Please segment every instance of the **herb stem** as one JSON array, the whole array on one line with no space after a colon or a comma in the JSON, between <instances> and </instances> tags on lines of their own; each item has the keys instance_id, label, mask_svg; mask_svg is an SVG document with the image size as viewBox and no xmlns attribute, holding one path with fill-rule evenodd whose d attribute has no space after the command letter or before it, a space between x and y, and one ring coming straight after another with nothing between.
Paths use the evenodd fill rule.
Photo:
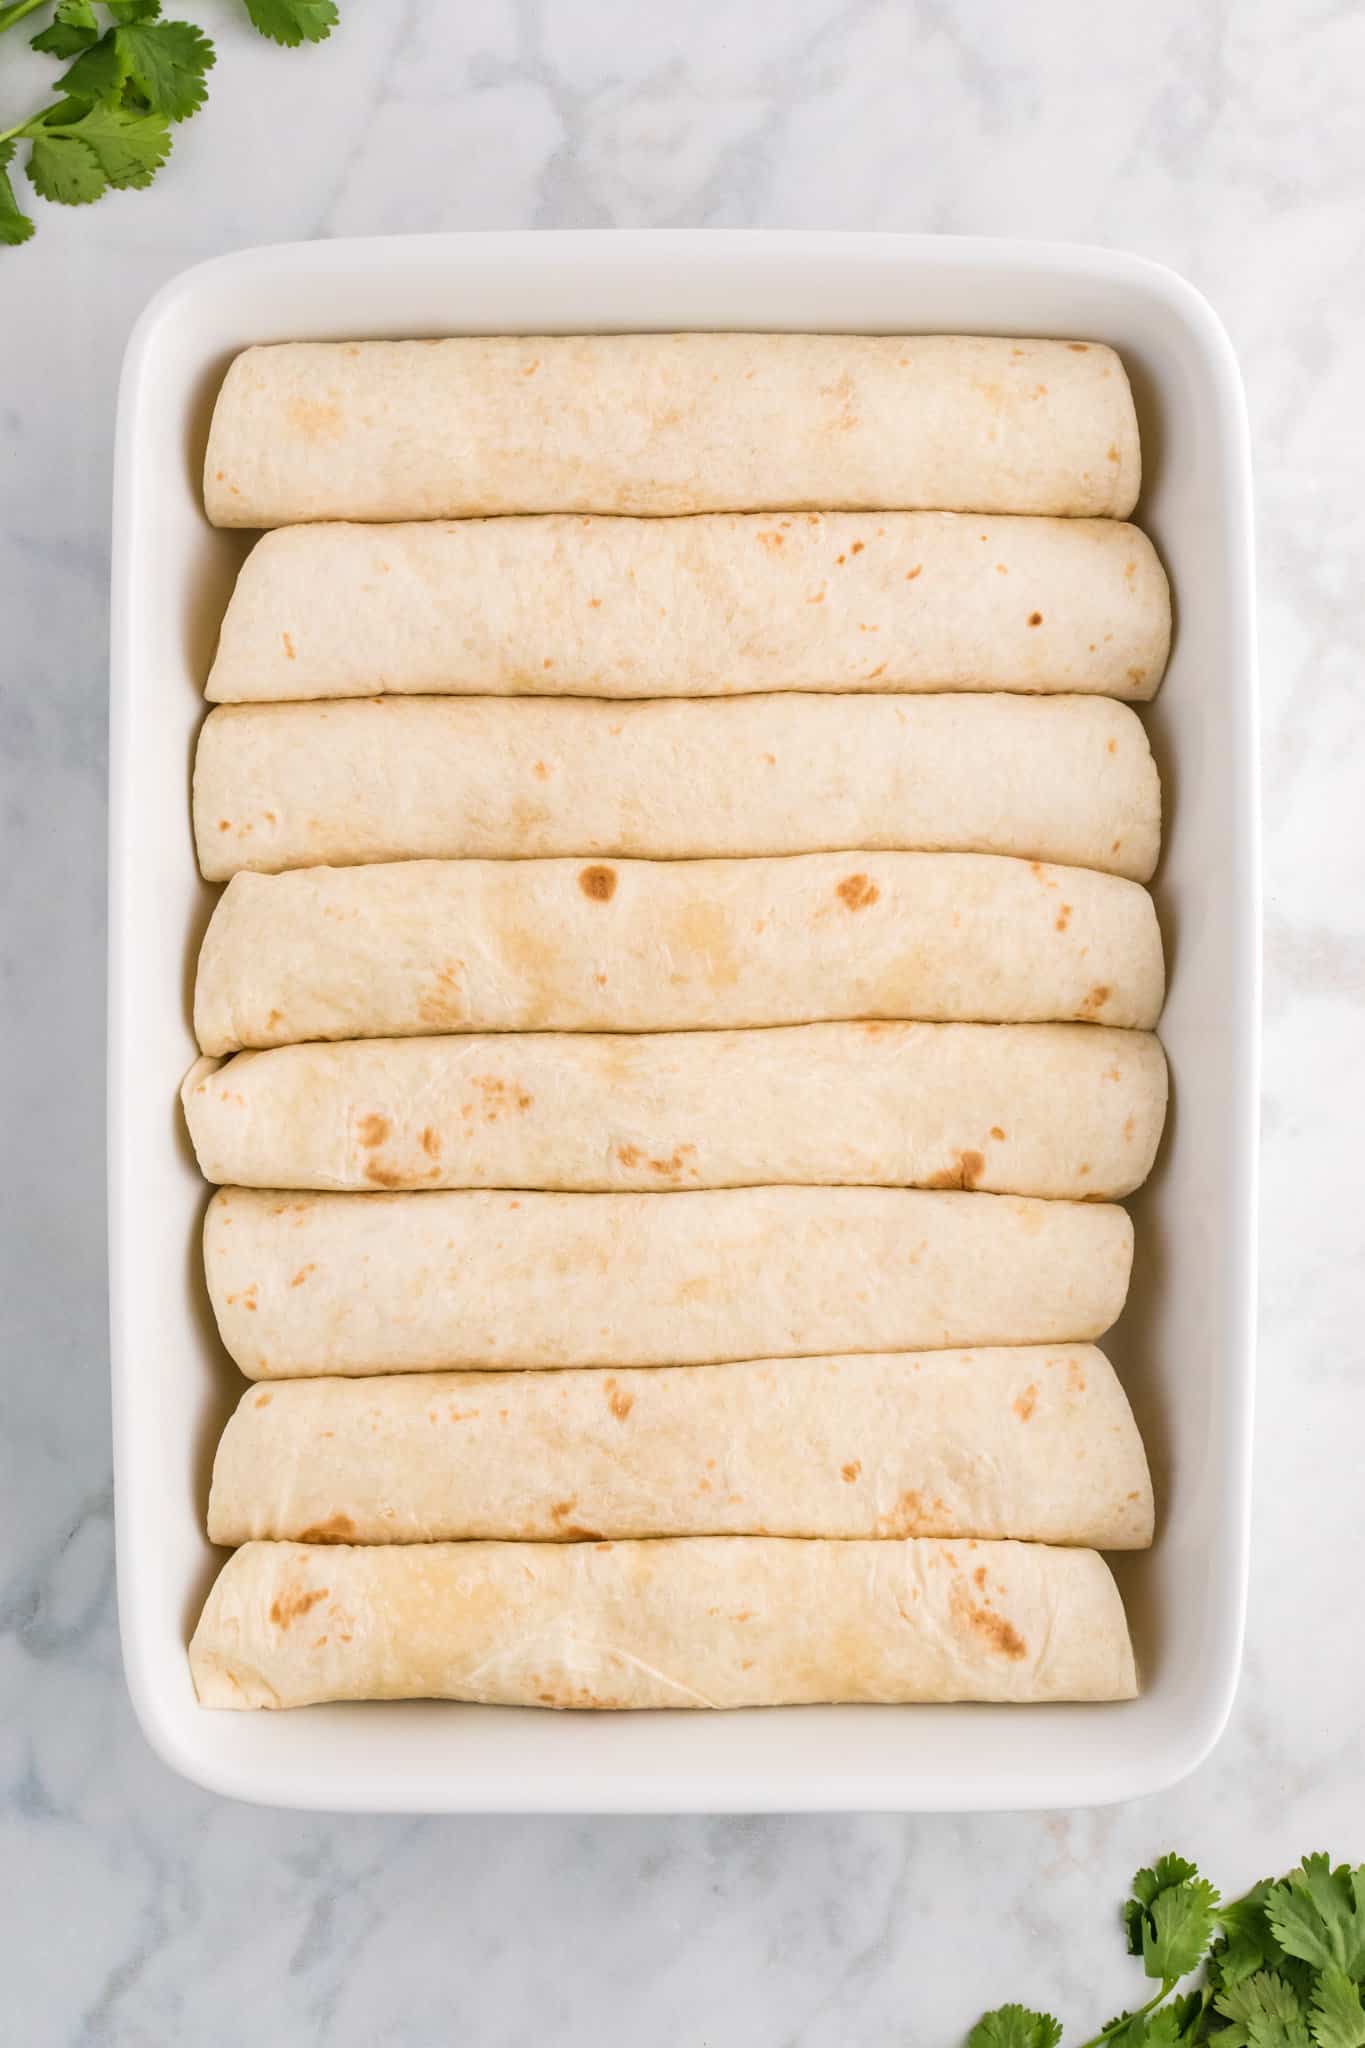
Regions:
<instances>
[{"instance_id":1,"label":"herb stem","mask_svg":"<svg viewBox=\"0 0 1365 2048\"><path fill-rule=\"evenodd\" d=\"M1117 2032L1132 2020L1144 2018L1163 2002L1179 1986L1179 1977L1162 1981L1158 1991L1149 2001L1122 2019L1117 2019L1090 2040L1083 2044L1081 2048L1101 2048Z\"/></svg>"},{"instance_id":2,"label":"herb stem","mask_svg":"<svg viewBox=\"0 0 1365 2048\"><path fill-rule=\"evenodd\" d=\"M0 8L0 34L15 25L43 4L43 0L11 0L11 4Z\"/></svg>"}]
</instances>

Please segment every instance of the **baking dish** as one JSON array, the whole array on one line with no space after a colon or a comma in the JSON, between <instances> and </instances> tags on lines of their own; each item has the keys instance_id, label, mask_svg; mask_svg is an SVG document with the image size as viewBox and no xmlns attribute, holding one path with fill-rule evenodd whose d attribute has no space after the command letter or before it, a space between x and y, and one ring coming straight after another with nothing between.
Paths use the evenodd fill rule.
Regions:
<instances>
[{"instance_id":1,"label":"baking dish","mask_svg":"<svg viewBox=\"0 0 1365 2048\"><path fill-rule=\"evenodd\" d=\"M1115 251L970 239L763 232L495 233L313 243L241 252L188 271L156 296L130 338L120 392L115 469L111 697L109 1152L111 1320L119 1610L127 1681L147 1739L168 1764L204 1786L241 1798L297 1807L408 1811L967 1810L1089 1804L1149 1793L1189 1772L1215 1742L1229 1710L1240 1658L1247 1567L1254 1320L1259 959L1259 884L1250 470L1243 392L1229 342L1206 302L1174 273ZM208 528L198 477L212 399L230 356L245 343L285 338L688 328L972 332L1104 339L1123 353L1138 401L1147 479L1137 517L1154 537L1171 571L1179 617L1170 673L1147 719L1167 793L1168 835L1156 890L1169 956L1171 993L1161 1028L1173 1069L1172 1117L1155 1178L1134 1205L1139 1245L1131 1303L1107 1346L1124 1377L1151 1452L1160 1510L1156 1549L1117 1562L1144 1677L1142 1698L1123 1706L807 1708L728 1714L563 1715L435 1703L323 1707L282 1715L201 1712L191 1690L184 1645L219 1561L202 1533L212 1447L240 1386L213 1333L198 1266L198 1232L207 1195L180 1124L175 1088L193 1059L188 983L212 894L197 878L189 829L188 768L215 631L246 540Z\"/></svg>"}]
</instances>

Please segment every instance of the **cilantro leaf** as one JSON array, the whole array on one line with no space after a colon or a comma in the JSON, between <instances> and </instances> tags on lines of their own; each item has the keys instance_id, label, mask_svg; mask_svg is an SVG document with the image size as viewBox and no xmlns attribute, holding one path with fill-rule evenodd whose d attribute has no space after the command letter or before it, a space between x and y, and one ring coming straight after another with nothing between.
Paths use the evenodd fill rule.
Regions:
<instances>
[{"instance_id":1,"label":"cilantro leaf","mask_svg":"<svg viewBox=\"0 0 1365 2048\"><path fill-rule=\"evenodd\" d=\"M60 0L51 24L31 39L30 45L34 50L62 58L74 57L99 37L99 24L90 0Z\"/></svg>"},{"instance_id":2,"label":"cilantro leaf","mask_svg":"<svg viewBox=\"0 0 1365 2048\"><path fill-rule=\"evenodd\" d=\"M284 46L295 47L305 41L316 43L326 38L339 19L335 0L245 0L247 11L253 24L261 34Z\"/></svg>"},{"instance_id":3,"label":"cilantro leaf","mask_svg":"<svg viewBox=\"0 0 1365 2048\"><path fill-rule=\"evenodd\" d=\"M1225 1904L1218 1913L1224 1939L1216 1945L1211 1958L1211 1978L1217 1988L1233 1986L1260 1969L1278 1967L1285 1956L1270 1927L1265 1910L1265 1902L1272 1888L1272 1880L1262 1880L1240 1899Z\"/></svg>"},{"instance_id":4,"label":"cilantro leaf","mask_svg":"<svg viewBox=\"0 0 1365 2048\"><path fill-rule=\"evenodd\" d=\"M1133 1878L1132 1894L1123 1911L1129 1954L1142 1955L1147 1976L1170 1984L1198 1966L1204 1958L1213 1935L1218 1892L1198 1875L1196 1866L1178 1856L1167 1853L1153 1867L1139 1870Z\"/></svg>"},{"instance_id":5,"label":"cilantro leaf","mask_svg":"<svg viewBox=\"0 0 1365 2048\"><path fill-rule=\"evenodd\" d=\"M118 46L117 32L113 29L85 48L68 70L58 81L58 88L73 97L92 101L115 97L120 93L127 75L127 65Z\"/></svg>"},{"instance_id":6,"label":"cilantro leaf","mask_svg":"<svg viewBox=\"0 0 1365 2048\"><path fill-rule=\"evenodd\" d=\"M1365 1977L1365 1866L1332 1868L1326 1855L1305 1856L1302 1866L1270 1890L1266 1905L1268 1922L1284 1950L1319 1969L1337 1966L1351 1979Z\"/></svg>"},{"instance_id":7,"label":"cilantro leaf","mask_svg":"<svg viewBox=\"0 0 1365 2048\"><path fill-rule=\"evenodd\" d=\"M205 100L207 92L203 76L215 63L214 45L194 24L178 21L156 21L146 25L131 24L114 31L123 68L153 110L177 122L191 116Z\"/></svg>"},{"instance_id":8,"label":"cilantro leaf","mask_svg":"<svg viewBox=\"0 0 1365 2048\"><path fill-rule=\"evenodd\" d=\"M71 138L91 151L104 178L115 188L145 188L170 152L171 140L167 119L159 113L145 113L121 106L97 105L56 128L44 128L43 137Z\"/></svg>"},{"instance_id":9,"label":"cilantro leaf","mask_svg":"<svg viewBox=\"0 0 1365 2048\"><path fill-rule=\"evenodd\" d=\"M1217 2035L1221 2048L1313 2048L1303 2004L1297 1994L1277 1973L1261 1971L1235 1987L1216 1994L1215 2010L1231 2023Z\"/></svg>"},{"instance_id":10,"label":"cilantro leaf","mask_svg":"<svg viewBox=\"0 0 1365 2048\"><path fill-rule=\"evenodd\" d=\"M1359 1989L1344 1972L1333 1965L1321 1972L1314 1990L1309 2026L1317 2048L1365 2048L1365 2007L1362 2003Z\"/></svg>"},{"instance_id":11,"label":"cilantro leaf","mask_svg":"<svg viewBox=\"0 0 1365 2048\"><path fill-rule=\"evenodd\" d=\"M19 209L8 173L8 166L12 159L15 144L11 141L0 146L0 244L16 246L29 239L34 232L34 222Z\"/></svg>"},{"instance_id":12,"label":"cilantro leaf","mask_svg":"<svg viewBox=\"0 0 1365 2048\"><path fill-rule=\"evenodd\" d=\"M60 131L40 130L33 139L27 170L29 178L40 195L61 204L76 205L91 203L104 193L108 181L93 150L85 142Z\"/></svg>"},{"instance_id":13,"label":"cilantro leaf","mask_svg":"<svg viewBox=\"0 0 1365 2048\"><path fill-rule=\"evenodd\" d=\"M122 25L135 24L151 21L160 15L161 0L104 0L105 5L116 22Z\"/></svg>"},{"instance_id":14,"label":"cilantro leaf","mask_svg":"<svg viewBox=\"0 0 1365 2048\"><path fill-rule=\"evenodd\" d=\"M1062 2032L1061 2024L1054 2016L1033 2011L1018 2004L1006 2004L982 2016L968 2036L967 2048L1057 2048ZM1323 2048L1336 2048L1336 2044L1323 2044Z\"/></svg>"}]
</instances>

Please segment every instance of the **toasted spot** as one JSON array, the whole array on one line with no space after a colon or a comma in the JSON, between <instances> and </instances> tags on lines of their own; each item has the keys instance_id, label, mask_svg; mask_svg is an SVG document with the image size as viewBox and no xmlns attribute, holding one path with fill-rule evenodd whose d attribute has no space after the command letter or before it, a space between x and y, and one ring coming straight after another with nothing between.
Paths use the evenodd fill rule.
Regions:
<instances>
[{"instance_id":1,"label":"toasted spot","mask_svg":"<svg viewBox=\"0 0 1365 2048\"><path fill-rule=\"evenodd\" d=\"M218 822L218 830L223 831L230 829L230 820L221 818Z\"/></svg>"},{"instance_id":2,"label":"toasted spot","mask_svg":"<svg viewBox=\"0 0 1365 2048\"><path fill-rule=\"evenodd\" d=\"M1027 623L1031 627L1037 627L1043 623L1043 615L1039 611L1034 611L1029 615Z\"/></svg>"},{"instance_id":3,"label":"toasted spot","mask_svg":"<svg viewBox=\"0 0 1365 2048\"><path fill-rule=\"evenodd\" d=\"M837 885L836 894L848 910L857 911L870 906L879 900L880 890L864 872L850 875Z\"/></svg>"},{"instance_id":4,"label":"toasted spot","mask_svg":"<svg viewBox=\"0 0 1365 2048\"><path fill-rule=\"evenodd\" d=\"M1135 1116L1129 1115L1126 1119L1123 1126L1123 1137L1127 1140L1131 1141L1135 1132Z\"/></svg>"},{"instance_id":5,"label":"toasted spot","mask_svg":"<svg viewBox=\"0 0 1365 2048\"><path fill-rule=\"evenodd\" d=\"M1030 1383L1016 1399L1012 1405L1013 1411L1021 1422L1027 1422L1031 1417L1035 1409L1039 1390L1036 1383Z\"/></svg>"},{"instance_id":6,"label":"toasted spot","mask_svg":"<svg viewBox=\"0 0 1365 2048\"><path fill-rule=\"evenodd\" d=\"M605 1383L607 1394L607 1401L610 1411L617 1420L624 1422L628 1416L634 1404L634 1396L620 1389L613 1378L609 1378Z\"/></svg>"},{"instance_id":7,"label":"toasted spot","mask_svg":"<svg viewBox=\"0 0 1365 2048\"><path fill-rule=\"evenodd\" d=\"M288 412L290 423L302 439L310 443L339 439L344 421L338 404L297 397L289 403Z\"/></svg>"},{"instance_id":8,"label":"toasted spot","mask_svg":"<svg viewBox=\"0 0 1365 2048\"><path fill-rule=\"evenodd\" d=\"M319 1602L327 1597L329 1588L323 1587L306 1593L301 1591L282 1593L273 1601L269 1610L269 1619L278 1626L286 1628L296 1619L305 1615Z\"/></svg>"},{"instance_id":9,"label":"toasted spot","mask_svg":"<svg viewBox=\"0 0 1365 2048\"><path fill-rule=\"evenodd\" d=\"M441 1150L441 1140L438 1132L432 1126L425 1126L420 1134L420 1143L425 1153L434 1160L439 1157Z\"/></svg>"},{"instance_id":10,"label":"toasted spot","mask_svg":"<svg viewBox=\"0 0 1365 2048\"><path fill-rule=\"evenodd\" d=\"M780 548L784 543L784 536L781 532L771 531L759 531L756 536L760 545L770 550Z\"/></svg>"},{"instance_id":11,"label":"toasted spot","mask_svg":"<svg viewBox=\"0 0 1365 2048\"><path fill-rule=\"evenodd\" d=\"M1066 346L1073 352L1088 352L1089 344L1071 343Z\"/></svg>"},{"instance_id":12,"label":"toasted spot","mask_svg":"<svg viewBox=\"0 0 1365 2048\"><path fill-rule=\"evenodd\" d=\"M1072 911L1072 906L1064 903L1060 908L1058 915L1055 921L1055 929L1061 933L1067 929Z\"/></svg>"},{"instance_id":13,"label":"toasted spot","mask_svg":"<svg viewBox=\"0 0 1365 2048\"><path fill-rule=\"evenodd\" d=\"M365 1178L378 1186L389 1189L400 1188L403 1184L403 1178L401 1174L385 1167L376 1161L370 1160L365 1163Z\"/></svg>"},{"instance_id":14,"label":"toasted spot","mask_svg":"<svg viewBox=\"0 0 1365 2048\"><path fill-rule=\"evenodd\" d=\"M384 1143L389 1134L390 1127L388 1119L378 1113L370 1113L360 1120L358 1128L361 1143L370 1149Z\"/></svg>"},{"instance_id":15,"label":"toasted spot","mask_svg":"<svg viewBox=\"0 0 1365 2048\"><path fill-rule=\"evenodd\" d=\"M1087 1384L1083 1371L1076 1358L1069 1358L1067 1365L1067 1379L1068 1391L1075 1393L1085 1393Z\"/></svg>"},{"instance_id":16,"label":"toasted spot","mask_svg":"<svg viewBox=\"0 0 1365 2048\"><path fill-rule=\"evenodd\" d=\"M304 1542L323 1543L348 1541L355 1535L355 1525L351 1518L342 1513L337 1513L324 1522L307 1528L301 1532L297 1540Z\"/></svg>"},{"instance_id":17,"label":"toasted spot","mask_svg":"<svg viewBox=\"0 0 1365 2048\"><path fill-rule=\"evenodd\" d=\"M1119 450L1116 444L1111 443L1107 451L1107 460L1113 463L1118 463L1121 459Z\"/></svg>"},{"instance_id":18,"label":"toasted spot","mask_svg":"<svg viewBox=\"0 0 1365 2048\"><path fill-rule=\"evenodd\" d=\"M537 779L544 781L548 778L549 771L545 763L541 760L537 760L533 765L533 772Z\"/></svg>"},{"instance_id":19,"label":"toasted spot","mask_svg":"<svg viewBox=\"0 0 1365 2048\"><path fill-rule=\"evenodd\" d=\"M854 1483L861 1472L861 1464L858 1459L841 1465L841 1477L847 1483Z\"/></svg>"},{"instance_id":20,"label":"toasted spot","mask_svg":"<svg viewBox=\"0 0 1365 2048\"><path fill-rule=\"evenodd\" d=\"M864 543L861 541L856 541L851 545L850 553L855 555L864 550Z\"/></svg>"},{"instance_id":21,"label":"toasted spot","mask_svg":"<svg viewBox=\"0 0 1365 2048\"><path fill-rule=\"evenodd\" d=\"M1003 1142L1006 1138L1006 1133L1000 1126L991 1126L990 1137L998 1142Z\"/></svg>"},{"instance_id":22,"label":"toasted spot","mask_svg":"<svg viewBox=\"0 0 1365 2048\"><path fill-rule=\"evenodd\" d=\"M296 1288L304 1284L310 1274L316 1270L316 1262L308 1262L295 1272L289 1283L291 1288Z\"/></svg>"},{"instance_id":23,"label":"toasted spot","mask_svg":"<svg viewBox=\"0 0 1365 2048\"><path fill-rule=\"evenodd\" d=\"M930 1503L919 1490L910 1489L902 1492L895 1506L878 1517L877 1530L880 1535L893 1537L942 1535L951 1528L951 1520L945 1502L937 1496Z\"/></svg>"},{"instance_id":24,"label":"toasted spot","mask_svg":"<svg viewBox=\"0 0 1365 2048\"><path fill-rule=\"evenodd\" d=\"M973 1189L985 1168L984 1155L978 1151L967 1150L958 1153L954 1166L941 1169L925 1182L925 1186L932 1189Z\"/></svg>"},{"instance_id":25,"label":"toasted spot","mask_svg":"<svg viewBox=\"0 0 1365 2048\"><path fill-rule=\"evenodd\" d=\"M602 599L595 597L589 600L589 604L590 608L600 608Z\"/></svg>"},{"instance_id":26,"label":"toasted spot","mask_svg":"<svg viewBox=\"0 0 1365 2048\"><path fill-rule=\"evenodd\" d=\"M591 865L582 870L578 878L580 889L590 900L603 902L610 901L617 887L617 876L614 869L600 865Z\"/></svg>"},{"instance_id":27,"label":"toasted spot","mask_svg":"<svg viewBox=\"0 0 1365 2048\"><path fill-rule=\"evenodd\" d=\"M1130 666L1127 671L1128 679L1136 685L1140 686L1145 682L1147 675L1146 669L1140 666Z\"/></svg>"},{"instance_id":28,"label":"toasted spot","mask_svg":"<svg viewBox=\"0 0 1365 2048\"><path fill-rule=\"evenodd\" d=\"M920 576L922 572L922 564L913 566L906 574L905 580L914 580Z\"/></svg>"},{"instance_id":29,"label":"toasted spot","mask_svg":"<svg viewBox=\"0 0 1365 2048\"><path fill-rule=\"evenodd\" d=\"M575 1504L575 1500L571 1498L552 1505L549 1512L552 1520L559 1522L563 1522L571 1512Z\"/></svg>"},{"instance_id":30,"label":"toasted spot","mask_svg":"<svg viewBox=\"0 0 1365 2048\"><path fill-rule=\"evenodd\" d=\"M253 1404L256 1408L261 1408L270 1404L273 1398L273 1394L269 1391L264 1391L257 1395Z\"/></svg>"},{"instance_id":31,"label":"toasted spot","mask_svg":"<svg viewBox=\"0 0 1365 2048\"><path fill-rule=\"evenodd\" d=\"M1112 992L1108 985L1096 984L1087 993L1080 1006L1082 1017L1090 1017L1097 1013L1109 1000Z\"/></svg>"},{"instance_id":32,"label":"toasted spot","mask_svg":"<svg viewBox=\"0 0 1365 2048\"><path fill-rule=\"evenodd\" d=\"M522 366L521 373L524 376L534 375L540 366L540 358L530 359L532 360Z\"/></svg>"}]
</instances>

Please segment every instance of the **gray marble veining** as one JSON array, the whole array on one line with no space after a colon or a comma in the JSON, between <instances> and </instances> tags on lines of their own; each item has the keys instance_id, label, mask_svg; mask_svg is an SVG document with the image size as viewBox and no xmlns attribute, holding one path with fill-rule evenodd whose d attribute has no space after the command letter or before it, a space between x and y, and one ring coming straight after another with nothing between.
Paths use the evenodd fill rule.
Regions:
<instances>
[{"instance_id":1,"label":"gray marble veining","mask_svg":"<svg viewBox=\"0 0 1365 2048\"><path fill-rule=\"evenodd\" d=\"M44 209L37 241L0 259L0 984L5 1170L0 1173L0 1311L3 1333L0 1601L0 2039L30 2048L70 2044L402 2044L801 2048L951 2043L986 2003L1020 1996L1094 2024L1134 1992L1113 1909L1134 1865L1177 1844L1234 1887L1314 1846L1365 1856L1357 1510L1361 1398L1358 1050L1365 985L1365 805L1360 801L1365 528L1360 408L1365 292L1365 14L1348 0L1012 6L1005 0L694 0L679 9L627 0L343 0L344 30L321 50L286 55L256 40L221 6L194 8L220 41L212 95L155 186L78 213ZM327 1819L229 1807L171 1778L142 1744L121 1683L113 1602L102 1194L105 659L110 447L118 357L134 315L161 281L200 256L284 237L472 226L661 225L881 227L1068 237L1128 246L1179 267L1227 320L1247 373L1258 462L1268 877L1263 1295L1254 1570L1246 1673L1226 1741L1187 1786L1120 1811L992 1818L588 1821ZM25 107L43 70L12 35L0 51L0 113Z\"/></svg>"}]
</instances>

